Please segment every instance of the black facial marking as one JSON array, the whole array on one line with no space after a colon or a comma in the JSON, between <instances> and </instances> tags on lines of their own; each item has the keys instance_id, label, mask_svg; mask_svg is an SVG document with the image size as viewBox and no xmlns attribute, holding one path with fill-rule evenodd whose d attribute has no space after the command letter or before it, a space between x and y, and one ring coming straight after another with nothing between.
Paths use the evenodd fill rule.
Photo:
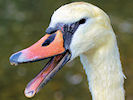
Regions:
<instances>
[{"instance_id":1,"label":"black facial marking","mask_svg":"<svg viewBox=\"0 0 133 100\"><path fill-rule=\"evenodd\" d=\"M48 46L55 38L56 34L54 34L50 35L47 39L47 41L46 39L42 45L43 46Z\"/></svg>"},{"instance_id":2,"label":"black facial marking","mask_svg":"<svg viewBox=\"0 0 133 100\"><path fill-rule=\"evenodd\" d=\"M63 28L64 28L64 32L68 32L74 34L74 33L80 25L85 23L87 19L88 18L83 18L78 21L70 24L65 24Z\"/></svg>"},{"instance_id":3,"label":"black facial marking","mask_svg":"<svg viewBox=\"0 0 133 100\"><path fill-rule=\"evenodd\" d=\"M69 49L69 48L71 41L73 33L71 29L70 31L68 25L65 25L64 28L63 36L64 44L65 49Z\"/></svg>"},{"instance_id":4,"label":"black facial marking","mask_svg":"<svg viewBox=\"0 0 133 100\"><path fill-rule=\"evenodd\" d=\"M57 30L56 28L50 27L46 29L46 33L49 34L55 33Z\"/></svg>"},{"instance_id":5,"label":"black facial marking","mask_svg":"<svg viewBox=\"0 0 133 100\"><path fill-rule=\"evenodd\" d=\"M75 22L71 23L66 23L68 24L64 23L66 24L62 23L57 23L55 27L51 27L47 28L46 33L49 34L54 34L57 30L61 30L63 34L64 43L64 47L66 50L69 49L70 45L73 35L80 25L85 23L88 18L83 18ZM48 37L50 38L46 40L42 45L42 46L46 46L50 44L54 39L55 36L50 35L52 36Z\"/></svg>"},{"instance_id":6,"label":"black facial marking","mask_svg":"<svg viewBox=\"0 0 133 100\"><path fill-rule=\"evenodd\" d=\"M63 31L64 35L63 33L64 45L65 49L69 49L69 48L73 35L80 25L85 23L86 22L86 18L82 18L82 19L78 21L71 24L65 24L63 27Z\"/></svg>"}]
</instances>

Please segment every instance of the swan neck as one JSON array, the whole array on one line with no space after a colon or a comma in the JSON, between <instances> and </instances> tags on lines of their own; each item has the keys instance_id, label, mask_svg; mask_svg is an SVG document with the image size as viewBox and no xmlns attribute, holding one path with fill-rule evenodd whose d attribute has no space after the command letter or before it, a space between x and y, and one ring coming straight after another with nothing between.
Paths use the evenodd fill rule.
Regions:
<instances>
[{"instance_id":1,"label":"swan neck","mask_svg":"<svg viewBox=\"0 0 133 100\"><path fill-rule=\"evenodd\" d=\"M124 74L123 74L120 60L119 53L117 45L115 38L114 40L99 48L95 51L94 49L91 53L89 49L89 51L82 54L80 56L81 63L82 63L84 68L87 75L88 82L89 84L89 88L92 95L92 99L95 100L125 100L124 95L124 90L123 86L124 82ZM96 52L93 52L94 51Z\"/></svg>"}]
</instances>

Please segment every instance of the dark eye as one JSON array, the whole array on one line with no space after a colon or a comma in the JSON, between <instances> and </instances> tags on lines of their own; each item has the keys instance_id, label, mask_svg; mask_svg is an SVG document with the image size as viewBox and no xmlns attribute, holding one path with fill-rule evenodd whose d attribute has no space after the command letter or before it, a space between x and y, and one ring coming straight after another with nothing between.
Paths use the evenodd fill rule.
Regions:
<instances>
[{"instance_id":1,"label":"dark eye","mask_svg":"<svg viewBox=\"0 0 133 100\"><path fill-rule=\"evenodd\" d=\"M80 20L79 23L80 24L84 24L86 21L86 19L84 18Z\"/></svg>"}]
</instances>

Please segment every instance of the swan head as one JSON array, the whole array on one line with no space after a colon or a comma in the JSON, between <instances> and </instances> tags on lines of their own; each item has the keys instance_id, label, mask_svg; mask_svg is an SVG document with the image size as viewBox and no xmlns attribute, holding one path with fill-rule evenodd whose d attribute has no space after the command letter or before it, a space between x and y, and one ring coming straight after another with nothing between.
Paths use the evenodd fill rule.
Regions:
<instances>
[{"instance_id":1,"label":"swan head","mask_svg":"<svg viewBox=\"0 0 133 100\"><path fill-rule=\"evenodd\" d=\"M83 2L76 2L62 6L54 12L53 16L52 14L50 25L49 23L49 28L53 28L54 29L59 24L72 26L73 28L74 24L76 28L76 23L79 23L77 28L73 29L75 31L71 33L69 31L69 34L73 34L71 36L70 46L69 44L69 49L71 53L71 60L78 56L84 52L88 51L89 49L96 48L100 47L101 45L106 43L107 39L109 39L113 32L112 31L111 24L110 26L110 21L108 16L104 11L97 7L91 4Z\"/></svg>"},{"instance_id":2,"label":"swan head","mask_svg":"<svg viewBox=\"0 0 133 100\"><path fill-rule=\"evenodd\" d=\"M91 4L83 2L74 2L76 3L71 3L60 7L60 8L55 11L51 18L51 21L48 28L47 27L46 32L47 34L43 37L36 43L30 47L26 49L20 51L14 54L10 57L10 61L11 63L16 65L20 63L32 62L35 61L42 60L42 59L50 57L51 58L49 62L48 62L43 70L28 84L25 90L25 95L28 97L32 97L49 81L62 66L64 66L64 64L90 49L95 48L97 48L104 44L108 38L108 37L112 36L112 31L112 27L111 29L110 21L108 17L102 10L95 6Z\"/></svg>"}]
</instances>

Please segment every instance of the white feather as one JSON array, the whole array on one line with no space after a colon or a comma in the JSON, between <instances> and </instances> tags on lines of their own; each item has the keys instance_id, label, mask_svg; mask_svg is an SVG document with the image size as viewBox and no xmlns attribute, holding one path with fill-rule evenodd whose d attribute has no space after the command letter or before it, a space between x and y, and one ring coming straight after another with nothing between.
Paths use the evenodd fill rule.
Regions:
<instances>
[{"instance_id":1,"label":"white feather","mask_svg":"<svg viewBox=\"0 0 133 100\"><path fill-rule=\"evenodd\" d=\"M93 100L124 100L124 90L123 86L124 80L124 73L123 75L117 44L115 35L112 29L109 18L105 12L104 14L104 11L97 7L91 4L83 2L76 2L74 3L68 4L61 7L55 11L51 19L50 27L54 27L57 23L70 23L75 22L85 17L89 18L88 19L86 23L79 26L75 33L74 34L70 45L70 49L72 54L71 60L78 56L80 56L81 61L83 65L88 78L89 86L92 96Z\"/></svg>"}]
</instances>

